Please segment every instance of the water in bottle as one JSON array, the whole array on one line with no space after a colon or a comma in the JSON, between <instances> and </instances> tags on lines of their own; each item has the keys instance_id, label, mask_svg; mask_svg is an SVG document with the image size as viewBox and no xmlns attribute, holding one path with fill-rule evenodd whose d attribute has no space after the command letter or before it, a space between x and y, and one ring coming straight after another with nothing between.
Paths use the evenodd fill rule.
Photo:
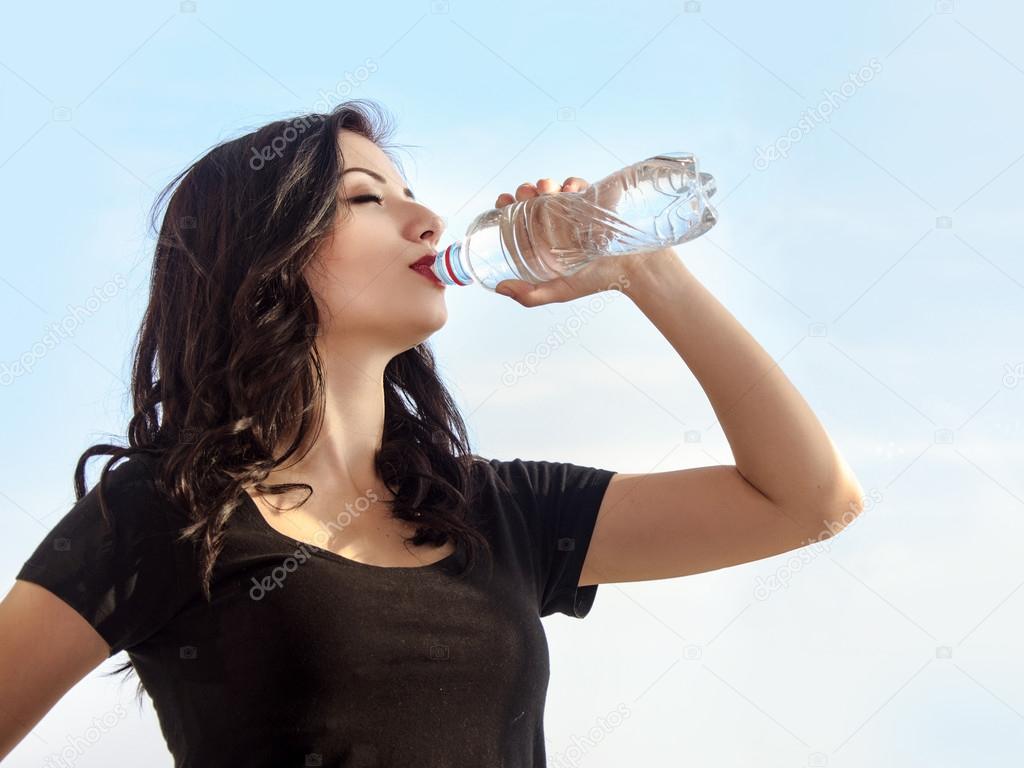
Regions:
<instances>
[{"instance_id":1,"label":"water in bottle","mask_svg":"<svg viewBox=\"0 0 1024 768\"><path fill-rule=\"evenodd\" d=\"M444 285L466 285L476 282L491 290L502 280L513 279L536 283L575 273L592 259L653 251L689 241L708 231L717 222L717 213L708 201L717 189L712 175L700 172L697 158L691 153L673 152L657 155L625 167L578 192L546 194L483 212L473 220L464 237L438 252L431 270Z\"/></svg>"}]
</instances>

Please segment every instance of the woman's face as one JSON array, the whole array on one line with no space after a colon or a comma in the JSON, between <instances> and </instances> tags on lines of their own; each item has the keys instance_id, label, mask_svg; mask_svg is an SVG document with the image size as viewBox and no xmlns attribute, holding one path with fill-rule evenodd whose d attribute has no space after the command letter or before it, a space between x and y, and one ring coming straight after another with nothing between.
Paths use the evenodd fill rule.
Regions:
<instances>
[{"instance_id":1,"label":"woman's face","mask_svg":"<svg viewBox=\"0 0 1024 768\"><path fill-rule=\"evenodd\" d=\"M351 214L346 220L341 206L333 233L321 246L306 277L321 307L321 335L334 336L342 345L379 350L394 356L423 342L447 320L444 287L408 267L426 254L439 251L444 222L431 210L405 192L407 185L389 157L372 141L353 131L341 130L338 141L343 159L343 172L337 194L351 204ZM382 181L356 167L381 175Z\"/></svg>"}]
</instances>

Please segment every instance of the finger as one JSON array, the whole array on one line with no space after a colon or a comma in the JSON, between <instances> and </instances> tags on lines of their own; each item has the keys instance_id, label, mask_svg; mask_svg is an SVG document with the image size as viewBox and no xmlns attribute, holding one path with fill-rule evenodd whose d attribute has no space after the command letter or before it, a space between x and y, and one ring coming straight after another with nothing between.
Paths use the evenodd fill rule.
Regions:
<instances>
[{"instance_id":1,"label":"finger","mask_svg":"<svg viewBox=\"0 0 1024 768\"><path fill-rule=\"evenodd\" d=\"M566 192L571 191L581 191L585 190L589 187L589 183L584 179L572 176L567 178L563 183L562 187L562 191Z\"/></svg>"},{"instance_id":2,"label":"finger","mask_svg":"<svg viewBox=\"0 0 1024 768\"><path fill-rule=\"evenodd\" d=\"M539 193L544 194L550 194L559 191L559 187L551 178L543 178L538 180L536 187Z\"/></svg>"},{"instance_id":3,"label":"finger","mask_svg":"<svg viewBox=\"0 0 1024 768\"><path fill-rule=\"evenodd\" d=\"M495 292L502 295L518 301L520 296L530 290L533 284L526 281L515 279L506 279L495 285Z\"/></svg>"},{"instance_id":4,"label":"finger","mask_svg":"<svg viewBox=\"0 0 1024 768\"><path fill-rule=\"evenodd\" d=\"M526 283L524 289L515 293L515 300L522 306L529 308L552 303L559 303L572 299L572 289L565 281L557 280L551 280L540 284Z\"/></svg>"},{"instance_id":5,"label":"finger","mask_svg":"<svg viewBox=\"0 0 1024 768\"><path fill-rule=\"evenodd\" d=\"M508 296L524 307L533 307L550 303L563 302L571 299L571 288L563 281L552 280L541 284L537 284L515 279L508 279L500 282L495 286L495 292Z\"/></svg>"},{"instance_id":6,"label":"finger","mask_svg":"<svg viewBox=\"0 0 1024 768\"><path fill-rule=\"evenodd\" d=\"M538 196L539 193L533 185L529 183L522 183L516 190L515 195L515 199L519 201L530 199Z\"/></svg>"},{"instance_id":7,"label":"finger","mask_svg":"<svg viewBox=\"0 0 1024 768\"><path fill-rule=\"evenodd\" d=\"M509 193L501 193L496 200L495 207L498 208L503 207L515 201L515 198Z\"/></svg>"}]
</instances>

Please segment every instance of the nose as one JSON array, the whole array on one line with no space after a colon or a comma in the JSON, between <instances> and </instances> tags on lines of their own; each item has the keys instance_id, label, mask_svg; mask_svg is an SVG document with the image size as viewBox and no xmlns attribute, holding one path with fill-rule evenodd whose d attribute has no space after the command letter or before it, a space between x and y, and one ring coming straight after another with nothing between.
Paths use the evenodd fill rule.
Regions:
<instances>
[{"instance_id":1,"label":"nose","mask_svg":"<svg viewBox=\"0 0 1024 768\"><path fill-rule=\"evenodd\" d=\"M439 248L441 237L446 228L444 220L439 216L428 209L429 215L427 227L421 234L421 239L426 240L435 250Z\"/></svg>"}]
</instances>

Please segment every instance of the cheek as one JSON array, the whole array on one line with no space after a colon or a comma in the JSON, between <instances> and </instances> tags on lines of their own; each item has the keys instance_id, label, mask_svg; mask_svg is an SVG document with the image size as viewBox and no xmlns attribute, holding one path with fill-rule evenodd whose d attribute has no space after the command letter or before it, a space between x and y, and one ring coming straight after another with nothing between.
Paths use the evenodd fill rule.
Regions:
<instances>
[{"instance_id":1,"label":"cheek","mask_svg":"<svg viewBox=\"0 0 1024 768\"><path fill-rule=\"evenodd\" d=\"M375 325L415 309L423 288L414 281L422 278L414 273L399 259L388 261L386 256L363 252L357 254L351 252L344 257L335 256L325 260L324 270L306 276L320 304L326 304L335 316L345 315L351 323L357 318Z\"/></svg>"},{"instance_id":2,"label":"cheek","mask_svg":"<svg viewBox=\"0 0 1024 768\"><path fill-rule=\"evenodd\" d=\"M357 228L350 228L344 237L336 237L332 244L322 252L322 268L311 277L322 296L331 298L332 303L354 300L358 295L375 290L378 283L386 278L386 274L382 274L380 270L386 270L387 264L385 257L366 244L372 236L369 232L361 236Z\"/></svg>"},{"instance_id":3,"label":"cheek","mask_svg":"<svg viewBox=\"0 0 1024 768\"><path fill-rule=\"evenodd\" d=\"M371 322L393 320L398 315L421 312L424 298L430 296L430 286L417 283L423 279L407 267L410 256L389 254L387 247L372 245L381 238L376 228L361 226L357 218L346 223L343 229L337 230L332 241L325 243L320 253L320 266L308 271L306 277L320 304L326 303L335 314L344 313L352 322L357 317Z\"/></svg>"}]
</instances>

